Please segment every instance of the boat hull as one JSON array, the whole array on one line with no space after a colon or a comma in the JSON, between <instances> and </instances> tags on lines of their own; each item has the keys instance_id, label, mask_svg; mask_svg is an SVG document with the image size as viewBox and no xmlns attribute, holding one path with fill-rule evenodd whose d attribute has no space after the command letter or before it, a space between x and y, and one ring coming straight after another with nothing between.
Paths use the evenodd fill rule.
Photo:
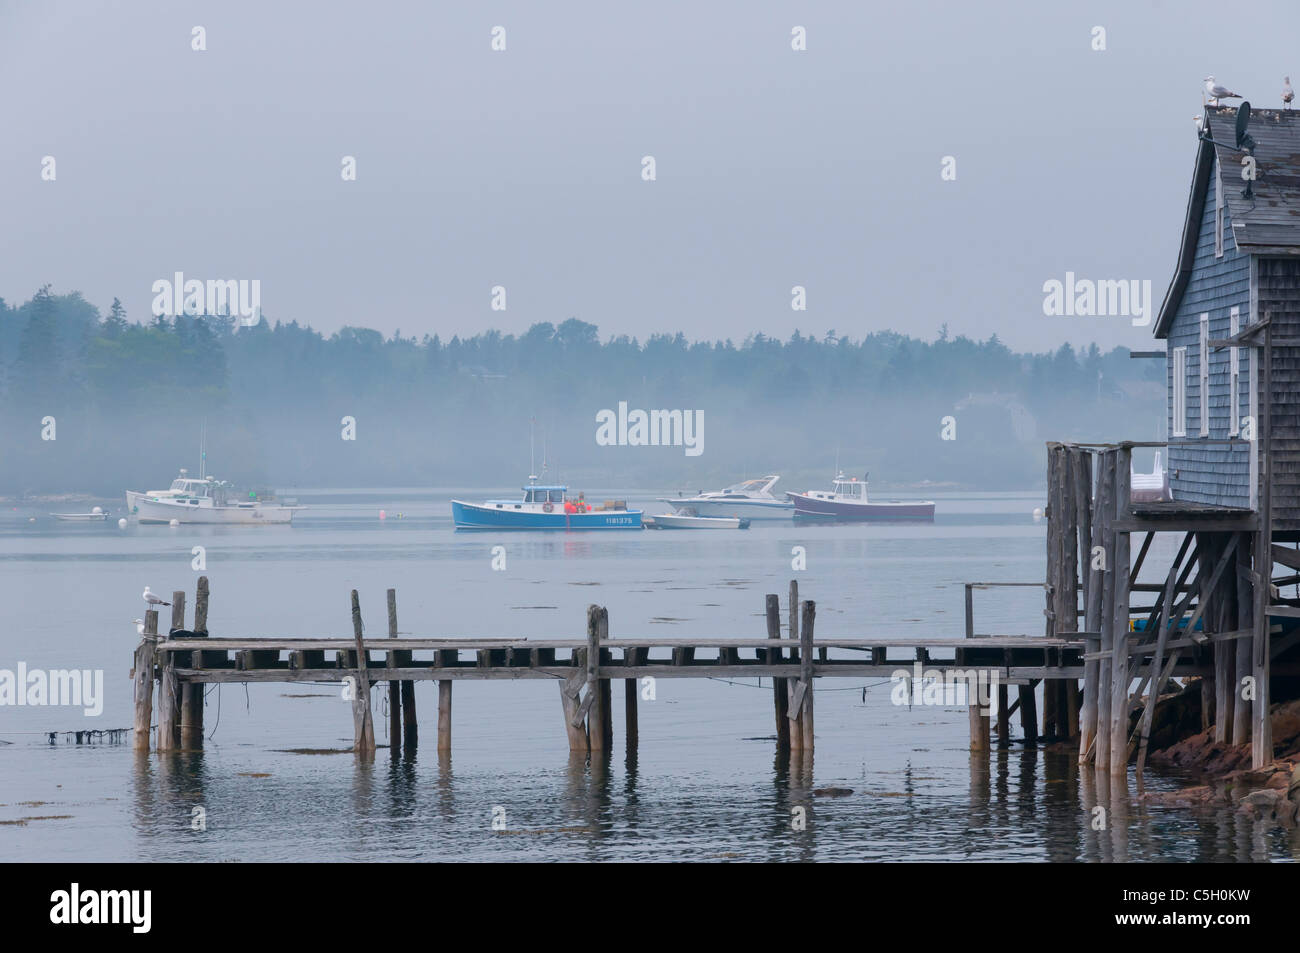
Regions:
<instances>
[{"instance_id":1,"label":"boat hull","mask_svg":"<svg viewBox=\"0 0 1300 953\"><path fill-rule=\"evenodd\" d=\"M689 508L703 517L722 518L741 517L751 520L789 520L794 517L795 506L789 502L777 501L713 500L693 498L662 498L661 502L667 503L679 511L684 508Z\"/></svg>"},{"instance_id":2,"label":"boat hull","mask_svg":"<svg viewBox=\"0 0 1300 953\"><path fill-rule=\"evenodd\" d=\"M714 530L732 530L749 528L750 523L749 518L733 517L716 517L669 515L668 514L646 518L646 525L659 529Z\"/></svg>"},{"instance_id":3,"label":"boat hull","mask_svg":"<svg viewBox=\"0 0 1300 953\"><path fill-rule=\"evenodd\" d=\"M794 504L796 518L826 519L844 521L934 521L935 504L930 501L885 501L858 503L824 499L805 494L788 492L787 496Z\"/></svg>"},{"instance_id":4,"label":"boat hull","mask_svg":"<svg viewBox=\"0 0 1300 953\"><path fill-rule=\"evenodd\" d=\"M533 508L518 508L512 503L478 504L452 500L453 525L458 529L473 530L540 530L547 531L626 530L642 530L642 510L604 510L581 513L565 513L562 506L556 505L553 511L549 513Z\"/></svg>"},{"instance_id":5,"label":"boat hull","mask_svg":"<svg viewBox=\"0 0 1300 953\"><path fill-rule=\"evenodd\" d=\"M170 523L173 519L182 524L221 525L282 525L291 523L296 507L264 503L238 504L222 506L203 506L152 499L143 493L128 491L126 495L129 512L141 523Z\"/></svg>"}]
</instances>

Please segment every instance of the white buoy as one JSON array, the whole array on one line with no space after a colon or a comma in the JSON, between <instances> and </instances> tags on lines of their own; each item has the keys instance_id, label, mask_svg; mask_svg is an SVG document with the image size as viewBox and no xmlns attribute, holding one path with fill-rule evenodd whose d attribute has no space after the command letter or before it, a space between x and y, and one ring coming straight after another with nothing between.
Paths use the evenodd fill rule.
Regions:
<instances>
[{"instance_id":1,"label":"white buoy","mask_svg":"<svg viewBox=\"0 0 1300 953\"><path fill-rule=\"evenodd\" d=\"M386 519L386 511L381 509L379 512L379 519L382 521Z\"/></svg>"},{"instance_id":2,"label":"white buoy","mask_svg":"<svg viewBox=\"0 0 1300 953\"><path fill-rule=\"evenodd\" d=\"M1035 522L1040 522L1044 516L1044 509L1041 507L1035 507L1032 513L1033 518Z\"/></svg>"},{"instance_id":3,"label":"white buoy","mask_svg":"<svg viewBox=\"0 0 1300 953\"><path fill-rule=\"evenodd\" d=\"M127 529L127 520L124 518L120 518L117 522L119 529Z\"/></svg>"},{"instance_id":4,"label":"white buoy","mask_svg":"<svg viewBox=\"0 0 1300 953\"><path fill-rule=\"evenodd\" d=\"M92 509L92 513L96 515L100 515L104 512L100 506L94 506Z\"/></svg>"},{"instance_id":5,"label":"white buoy","mask_svg":"<svg viewBox=\"0 0 1300 953\"><path fill-rule=\"evenodd\" d=\"M179 520L173 517L169 522L169 526L174 528L179 526Z\"/></svg>"}]
</instances>

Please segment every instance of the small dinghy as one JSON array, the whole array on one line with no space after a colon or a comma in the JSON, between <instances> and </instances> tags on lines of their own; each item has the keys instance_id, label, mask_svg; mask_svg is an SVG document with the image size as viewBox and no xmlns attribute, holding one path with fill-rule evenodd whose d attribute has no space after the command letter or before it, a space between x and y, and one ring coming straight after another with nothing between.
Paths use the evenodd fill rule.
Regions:
<instances>
[{"instance_id":1,"label":"small dinghy","mask_svg":"<svg viewBox=\"0 0 1300 953\"><path fill-rule=\"evenodd\" d=\"M101 521L107 519L107 514L103 511L101 507L95 506L91 512L87 513L51 513L50 515L55 519L65 521Z\"/></svg>"},{"instance_id":2,"label":"small dinghy","mask_svg":"<svg viewBox=\"0 0 1300 953\"><path fill-rule=\"evenodd\" d=\"M750 519L738 517L702 517L689 508L683 508L674 514L666 514L644 518L643 523L647 528L658 529L749 529Z\"/></svg>"}]
</instances>

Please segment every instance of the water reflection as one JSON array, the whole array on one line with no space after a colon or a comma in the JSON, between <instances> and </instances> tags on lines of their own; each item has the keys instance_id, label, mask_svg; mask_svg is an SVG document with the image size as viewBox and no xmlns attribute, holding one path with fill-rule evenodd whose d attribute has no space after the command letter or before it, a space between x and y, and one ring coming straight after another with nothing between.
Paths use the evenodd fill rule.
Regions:
<instances>
[{"instance_id":1,"label":"water reflection","mask_svg":"<svg viewBox=\"0 0 1300 953\"><path fill-rule=\"evenodd\" d=\"M276 774L246 770L225 749L132 755L131 828L136 859L276 859L663 860L676 859L797 861L883 859L984 860L995 859L1103 862L1146 860L1257 862L1280 857L1300 858L1300 836L1224 807L1166 808L1138 799L1129 774L1113 776L1078 764L1076 753L1005 745L969 759L961 789L942 782L920 763L844 790L842 779L814 777L812 752L775 752L759 777L662 778L636 747L619 752L563 754L548 767L493 772L470 760L455 772L451 753L412 750L391 758L360 757L349 752L298 756L298 771ZM239 751L244 761L256 761L265 751ZM196 824L195 808L204 808L206 831ZM492 826L498 811L504 812L501 831Z\"/></svg>"}]
</instances>

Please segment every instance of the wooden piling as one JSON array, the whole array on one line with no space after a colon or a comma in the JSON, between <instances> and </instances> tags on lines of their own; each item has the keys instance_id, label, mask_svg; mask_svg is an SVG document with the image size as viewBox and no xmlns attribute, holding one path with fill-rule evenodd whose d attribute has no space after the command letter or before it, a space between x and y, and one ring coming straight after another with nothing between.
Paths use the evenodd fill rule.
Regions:
<instances>
[{"instance_id":1,"label":"wooden piling","mask_svg":"<svg viewBox=\"0 0 1300 953\"><path fill-rule=\"evenodd\" d=\"M201 748L203 739L204 692L205 686L201 683L185 683L182 687L180 724L181 744L184 749ZM209 600L209 577L202 576L197 580L192 635L197 639L207 638L207 620ZM192 651L189 668L194 669L203 669L202 651Z\"/></svg>"},{"instance_id":2,"label":"wooden piling","mask_svg":"<svg viewBox=\"0 0 1300 953\"><path fill-rule=\"evenodd\" d=\"M629 752L636 749L638 745L638 683L636 678L624 679L625 709L625 741L626 747Z\"/></svg>"},{"instance_id":3,"label":"wooden piling","mask_svg":"<svg viewBox=\"0 0 1300 953\"><path fill-rule=\"evenodd\" d=\"M1235 665L1236 642L1241 640L1217 641L1213 646L1214 667L1215 711L1213 739L1217 743L1230 743L1233 736ZM1232 540L1228 541L1229 552L1229 567L1216 593L1216 599L1220 600L1220 611L1216 630L1236 629L1237 556L1237 548Z\"/></svg>"},{"instance_id":4,"label":"wooden piling","mask_svg":"<svg viewBox=\"0 0 1300 953\"><path fill-rule=\"evenodd\" d=\"M788 716L788 690L786 678L774 677L773 688L776 734L778 750L788 750L791 742L790 727ZM780 640L779 597L775 594L767 594L765 603L766 615L767 637L774 640ZM783 656L780 648L767 649L768 664L778 664Z\"/></svg>"},{"instance_id":5,"label":"wooden piling","mask_svg":"<svg viewBox=\"0 0 1300 953\"><path fill-rule=\"evenodd\" d=\"M612 681L608 678L599 679L602 716L601 727L603 732L604 750L608 751L613 748L612 691ZM608 611L606 607L601 607L598 625L598 636L600 645L603 646L608 643ZM601 648L601 665L605 662L608 649Z\"/></svg>"},{"instance_id":6,"label":"wooden piling","mask_svg":"<svg viewBox=\"0 0 1300 953\"><path fill-rule=\"evenodd\" d=\"M418 746L418 723L414 681L407 680L400 682L400 701L402 724L402 743L409 753ZM388 589L389 633L391 638L398 638L395 589ZM408 664L411 658L409 651L400 655L398 661L403 664Z\"/></svg>"},{"instance_id":7,"label":"wooden piling","mask_svg":"<svg viewBox=\"0 0 1300 953\"><path fill-rule=\"evenodd\" d=\"M389 729L390 749L395 753L400 750L402 730L401 709L401 691L400 684L397 680L390 678L388 684ZM388 630L389 638L397 638L397 626L395 590L391 588L387 590ZM391 650L387 653L386 666L391 669L399 667L396 651Z\"/></svg>"},{"instance_id":8,"label":"wooden piling","mask_svg":"<svg viewBox=\"0 0 1300 953\"><path fill-rule=\"evenodd\" d=\"M1113 596L1111 678L1110 770L1113 776L1127 772L1128 749L1129 699L1128 691L1130 682L1128 660L1130 643L1129 630L1130 604L1130 533L1114 526L1114 559L1111 569L1113 576ZM1115 518L1122 521L1129 518L1130 504L1131 448L1122 444L1115 454Z\"/></svg>"},{"instance_id":9,"label":"wooden piling","mask_svg":"<svg viewBox=\"0 0 1300 953\"><path fill-rule=\"evenodd\" d=\"M1018 686L1018 695L1020 719L1024 741L1027 746L1035 746L1038 741L1036 699L1035 691L1036 683Z\"/></svg>"},{"instance_id":10,"label":"wooden piling","mask_svg":"<svg viewBox=\"0 0 1300 953\"><path fill-rule=\"evenodd\" d=\"M805 600L802 605L800 640L800 679L803 688L800 721L802 740L801 751L810 752L814 749L814 680L813 676L815 604L814 600Z\"/></svg>"},{"instance_id":11,"label":"wooden piling","mask_svg":"<svg viewBox=\"0 0 1300 953\"><path fill-rule=\"evenodd\" d=\"M566 679L559 682L562 707L570 753L587 752L589 748L584 715L580 705L581 689L586 683L585 649L577 649L575 653L575 672Z\"/></svg>"},{"instance_id":12,"label":"wooden piling","mask_svg":"<svg viewBox=\"0 0 1300 953\"><path fill-rule=\"evenodd\" d=\"M1251 642L1251 670L1254 681L1251 722L1252 766L1256 771L1273 760L1273 747L1270 711L1270 623L1267 610L1271 602L1272 554L1272 513L1271 509L1272 467L1272 410L1274 398L1272 383L1273 358L1271 312L1266 311L1260 358L1263 398L1259 403L1258 462L1260 481L1258 496L1259 526L1255 536L1255 577L1253 635Z\"/></svg>"},{"instance_id":13,"label":"wooden piling","mask_svg":"<svg viewBox=\"0 0 1300 953\"><path fill-rule=\"evenodd\" d=\"M156 748L159 752L176 750L181 744L180 719L180 709L182 701L180 685L176 672L176 652L166 652L162 661L158 692L158 721ZM169 633L185 629L185 592L177 590L172 593L172 615Z\"/></svg>"},{"instance_id":14,"label":"wooden piling","mask_svg":"<svg viewBox=\"0 0 1300 953\"><path fill-rule=\"evenodd\" d=\"M363 644L363 627L359 605L358 591L354 589L351 592L351 610L356 650L356 681L355 692L352 703L354 722L355 750L363 754L375 751L375 741L370 703L370 687L368 669L368 656Z\"/></svg>"},{"instance_id":15,"label":"wooden piling","mask_svg":"<svg viewBox=\"0 0 1300 953\"><path fill-rule=\"evenodd\" d=\"M1109 772L1110 760L1111 717L1113 682L1111 668L1114 634L1115 534L1114 530L1115 510L1115 465L1118 451L1107 448L1099 457L1094 524L1100 523L1100 542L1103 567L1100 571L1101 593L1095 624L1089 626L1090 631L1099 631L1098 642L1101 654L1097 667L1097 693L1094 766Z\"/></svg>"},{"instance_id":16,"label":"wooden piling","mask_svg":"<svg viewBox=\"0 0 1300 953\"><path fill-rule=\"evenodd\" d=\"M1010 727L1009 694L1008 687L1005 683L999 682L998 687L997 703L998 707L996 727L998 745L1005 748L1010 742Z\"/></svg>"},{"instance_id":17,"label":"wooden piling","mask_svg":"<svg viewBox=\"0 0 1300 953\"><path fill-rule=\"evenodd\" d=\"M133 720L133 747L135 751L148 752L150 748L150 734L153 711L153 689L158 613L157 609L149 609L145 615L145 626L141 642L135 651L133 674L134 707Z\"/></svg>"},{"instance_id":18,"label":"wooden piling","mask_svg":"<svg viewBox=\"0 0 1300 953\"><path fill-rule=\"evenodd\" d=\"M801 751L803 746L802 697L798 692L799 679L787 679L787 720L792 722L790 729L790 750ZM788 623L790 640L801 642L799 620L800 606L798 596L798 582L792 579L789 586ZM792 661L801 661L804 653L801 649L794 649Z\"/></svg>"},{"instance_id":19,"label":"wooden piling","mask_svg":"<svg viewBox=\"0 0 1300 953\"><path fill-rule=\"evenodd\" d=\"M452 681L444 679L438 682L438 728L437 751L441 753L451 752L452 722Z\"/></svg>"},{"instance_id":20,"label":"wooden piling","mask_svg":"<svg viewBox=\"0 0 1300 953\"><path fill-rule=\"evenodd\" d=\"M586 663L586 694L583 703L587 707L588 743L590 751L605 751L606 737L604 723L608 713L604 706L599 680L601 607L592 603L588 608L588 615Z\"/></svg>"},{"instance_id":21,"label":"wooden piling","mask_svg":"<svg viewBox=\"0 0 1300 953\"><path fill-rule=\"evenodd\" d=\"M1243 696L1244 680L1253 671L1252 639L1240 638L1235 640L1235 669L1233 687L1233 710L1232 743L1240 746L1250 741L1251 723L1251 701ZM1250 539L1244 533L1239 539L1237 554L1238 575L1237 630L1254 629L1254 593L1249 576L1252 566Z\"/></svg>"},{"instance_id":22,"label":"wooden piling","mask_svg":"<svg viewBox=\"0 0 1300 953\"><path fill-rule=\"evenodd\" d=\"M1102 527L1100 521L1092 519L1092 511L1096 504L1092 491L1092 453L1081 450L1076 466L1076 480L1079 490L1078 504L1080 513L1080 574L1085 579L1084 594L1085 609L1084 622L1085 632L1099 633L1104 581L1104 574L1099 567L1094 569L1094 551L1102 545ZM1095 749L1097 734L1099 690L1099 659L1085 659L1084 670L1083 700L1079 720L1079 763L1086 763ZM1085 638L1086 654L1101 652L1101 641L1098 635ZM1104 474L1098 473L1098 484Z\"/></svg>"}]
</instances>

